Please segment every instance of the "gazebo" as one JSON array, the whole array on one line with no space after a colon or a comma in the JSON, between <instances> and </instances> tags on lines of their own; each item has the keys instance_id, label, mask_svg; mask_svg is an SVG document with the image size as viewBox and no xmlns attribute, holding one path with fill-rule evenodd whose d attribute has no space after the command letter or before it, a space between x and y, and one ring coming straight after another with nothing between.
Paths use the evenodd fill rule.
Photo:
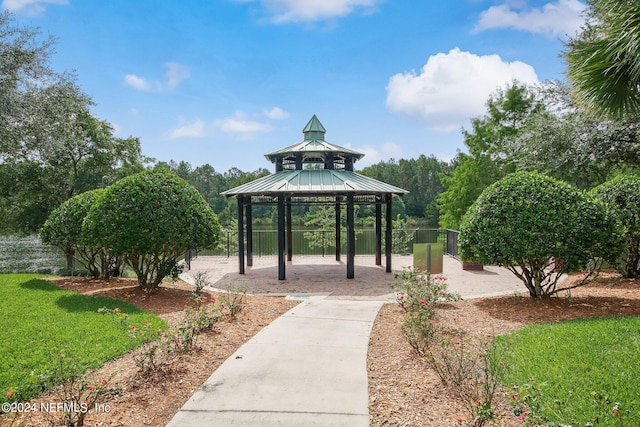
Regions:
<instances>
[{"instance_id":1,"label":"gazebo","mask_svg":"<svg viewBox=\"0 0 640 427\"><path fill-rule=\"evenodd\" d=\"M354 278L355 237L354 214L354 204L375 205L376 265L382 265L382 205L386 206L385 252L386 258L386 272L391 272L392 214L392 195L405 195L408 191L362 175L354 172L354 163L365 155L325 141L325 128L314 114L303 130L304 141L264 155L275 165L275 173L220 193L228 197L237 197L239 274L245 274L245 223L246 227L246 266L253 266L252 217L252 205L277 205L278 280L286 280L285 250L289 262L293 258L291 205L319 204L335 205L336 260L340 262L340 216L341 206L346 204L346 222L347 278Z\"/></svg>"}]
</instances>

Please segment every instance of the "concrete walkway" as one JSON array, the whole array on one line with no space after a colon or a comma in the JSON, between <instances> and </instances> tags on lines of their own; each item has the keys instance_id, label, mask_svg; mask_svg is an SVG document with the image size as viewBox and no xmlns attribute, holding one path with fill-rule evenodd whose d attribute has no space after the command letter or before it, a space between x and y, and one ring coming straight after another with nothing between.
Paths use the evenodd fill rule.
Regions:
<instances>
[{"instance_id":1,"label":"concrete walkway","mask_svg":"<svg viewBox=\"0 0 640 427\"><path fill-rule=\"evenodd\" d=\"M253 295L295 295L305 301L277 319L257 334L220 366L174 417L168 427L215 426L369 426L367 355L369 336L377 313L383 303L395 301L395 295L388 286L393 276L374 264L371 257L356 257L356 279L345 279L344 264L325 258L300 258L288 264L288 279L284 281L275 280L277 259L261 258L243 275L238 275L235 258L203 257L194 261L190 275L182 276L185 280L193 282L193 276L200 271L206 272L213 288L222 290L242 287ZM463 271L459 261L445 256L443 273L448 279L449 290L460 293L465 299L525 292L524 285L505 268L485 267L485 271ZM412 257L393 256L394 272L412 264Z\"/></svg>"},{"instance_id":2,"label":"concrete walkway","mask_svg":"<svg viewBox=\"0 0 640 427\"><path fill-rule=\"evenodd\" d=\"M181 409L167 426L174 427L217 426L369 426L368 402L368 378L366 363L369 336L375 317L383 302L370 301L329 300L311 297L267 326L224 362Z\"/></svg>"}]
</instances>

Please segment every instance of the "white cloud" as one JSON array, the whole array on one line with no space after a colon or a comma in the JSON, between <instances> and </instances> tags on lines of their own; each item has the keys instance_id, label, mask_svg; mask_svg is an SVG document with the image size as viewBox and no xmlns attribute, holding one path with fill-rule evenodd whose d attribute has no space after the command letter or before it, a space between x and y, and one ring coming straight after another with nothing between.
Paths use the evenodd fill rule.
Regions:
<instances>
[{"instance_id":1,"label":"white cloud","mask_svg":"<svg viewBox=\"0 0 640 427\"><path fill-rule=\"evenodd\" d=\"M366 145L353 148L354 150L364 154L363 158L357 162L358 167L361 168L375 164L381 161L386 161L392 158L397 159L395 160L402 158L404 154L402 148L398 145L394 143L384 143L379 146Z\"/></svg>"},{"instance_id":2,"label":"white cloud","mask_svg":"<svg viewBox=\"0 0 640 427\"><path fill-rule=\"evenodd\" d=\"M547 3L540 8L528 8L513 6L507 3L492 7L482 12L475 28L476 32L489 29L508 28L553 36L574 35L580 28L584 21L582 14L586 8L585 4L578 0L559 0L555 2Z\"/></svg>"},{"instance_id":3,"label":"white cloud","mask_svg":"<svg viewBox=\"0 0 640 427\"><path fill-rule=\"evenodd\" d=\"M157 92L166 89L175 89L186 79L190 77L190 70L187 66L173 62L168 62L164 64L167 69L164 82L156 81L152 83L146 78L133 74L127 74L124 79L125 85L129 86L139 91L152 92Z\"/></svg>"},{"instance_id":4,"label":"white cloud","mask_svg":"<svg viewBox=\"0 0 640 427\"><path fill-rule=\"evenodd\" d=\"M168 62L164 64L167 69L166 74L166 83L169 88L173 89L180 85L181 82L190 77L190 70L187 66L173 62Z\"/></svg>"},{"instance_id":5,"label":"white cloud","mask_svg":"<svg viewBox=\"0 0 640 427\"><path fill-rule=\"evenodd\" d=\"M178 125L172 129L166 134L169 139L190 138L204 138L210 136L217 130L228 134L232 134L238 140L246 140L254 138L256 134L270 132L272 129L271 124L250 119L244 111L236 111L233 116L229 116L212 122L208 124L204 121L198 118L188 122L181 117L178 118ZM276 115L289 114L279 109Z\"/></svg>"},{"instance_id":6,"label":"white cloud","mask_svg":"<svg viewBox=\"0 0 640 427\"><path fill-rule=\"evenodd\" d=\"M454 48L448 54L440 53L430 57L419 73L414 71L397 74L391 77L387 86L387 108L391 111L421 120L433 129L446 132L458 129L465 124L469 119L484 114L487 98L498 89L515 80L527 84L539 83L534 68L520 61L505 62L497 55L480 56Z\"/></svg>"},{"instance_id":7,"label":"white cloud","mask_svg":"<svg viewBox=\"0 0 640 427\"><path fill-rule=\"evenodd\" d=\"M2 8L9 11L14 12L18 12L24 10L31 15L39 15L45 11L45 4L52 4L65 5L69 4L68 0L3 0L2 4Z\"/></svg>"},{"instance_id":8,"label":"white cloud","mask_svg":"<svg viewBox=\"0 0 640 427\"><path fill-rule=\"evenodd\" d=\"M365 13L371 13L376 10L376 6L382 0L258 0L264 9L266 9L270 16L270 20L275 23L298 22L310 22L321 21L345 16L350 14L357 10L361 10ZM247 1L241 1L242 4Z\"/></svg>"},{"instance_id":9,"label":"white cloud","mask_svg":"<svg viewBox=\"0 0 640 427\"><path fill-rule=\"evenodd\" d=\"M275 120L281 120L286 119L290 117L290 113L287 112L278 107L275 107L270 110L264 112L266 116L270 119Z\"/></svg>"},{"instance_id":10,"label":"white cloud","mask_svg":"<svg viewBox=\"0 0 640 427\"><path fill-rule=\"evenodd\" d=\"M142 91L151 92L155 90L153 86L144 78L138 76L134 74L127 74L124 79L125 85L129 86L137 90Z\"/></svg>"},{"instance_id":11,"label":"white cloud","mask_svg":"<svg viewBox=\"0 0 640 427\"><path fill-rule=\"evenodd\" d=\"M248 119L245 113L241 111L237 111L234 116L228 117L214 122L214 125L222 131L226 133L234 134L237 139L244 140L253 138L256 133L261 133L270 132L272 128L270 124L256 121Z\"/></svg>"},{"instance_id":12,"label":"white cloud","mask_svg":"<svg viewBox=\"0 0 640 427\"><path fill-rule=\"evenodd\" d=\"M180 125L170 131L169 136L170 139L185 138L202 138L207 136L205 122L197 118L193 123L184 123L184 120L180 118Z\"/></svg>"}]
</instances>

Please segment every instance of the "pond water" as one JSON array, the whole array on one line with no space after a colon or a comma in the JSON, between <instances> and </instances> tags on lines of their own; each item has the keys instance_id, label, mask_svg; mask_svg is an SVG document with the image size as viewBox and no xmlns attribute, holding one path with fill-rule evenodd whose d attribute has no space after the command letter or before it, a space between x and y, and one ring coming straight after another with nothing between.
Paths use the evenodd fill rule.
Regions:
<instances>
[{"instance_id":1,"label":"pond water","mask_svg":"<svg viewBox=\"0 0 640 427\"><path fill-rule=\"evenodd\" d=\"M55 273L61 268L65 267L66 263L63 252L58 248L48 245L43 244L38 235L22 236L13 236L0 236L0 273Z\"/></svg>"}]
</instances>

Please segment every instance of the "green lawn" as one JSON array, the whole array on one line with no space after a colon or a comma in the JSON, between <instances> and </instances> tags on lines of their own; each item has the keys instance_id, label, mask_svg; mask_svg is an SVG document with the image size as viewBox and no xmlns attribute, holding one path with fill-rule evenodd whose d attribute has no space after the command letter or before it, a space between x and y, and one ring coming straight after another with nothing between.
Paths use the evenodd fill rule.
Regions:
<instances>
[{"instance_id":1,"label":"green lawn","mask_svg":"<svg viewBox=\"0 0 640 427\"><path fill-rule=\"evenodd\" d=\"M82 371L99 367L107 361L117 358L155 335L155 331L166 326L162 320L153 314L147 313L128 303L102 297L81 295L64 290L45 280L39 279L34 275L0 275L0 402L6 401L8 390L13 394L10 400L24 401L35 397L67 373L72 374L71 364ZM102 307L120 310L121 314L97 312ZM136 326L136 332L132 334L131 325Z\"/></svg>"},{"instance_id":2,"label":"green lawn","mask_svg":"<svg viewBox=\"0 0 640 427\"><path fill-rule=\"evenodd\" d=\"M506 372L503 384L517 386L509 393L518 394L516 408L527 407L526 418L532 423L546 425L550 422L578 426L584 426L591 422L595 426L640 426L640 318L634 317L610 318L584 319L558 323L528 326L514 333L497 338L497 360L504 363Z\"/></svg>"}]
</instances>

